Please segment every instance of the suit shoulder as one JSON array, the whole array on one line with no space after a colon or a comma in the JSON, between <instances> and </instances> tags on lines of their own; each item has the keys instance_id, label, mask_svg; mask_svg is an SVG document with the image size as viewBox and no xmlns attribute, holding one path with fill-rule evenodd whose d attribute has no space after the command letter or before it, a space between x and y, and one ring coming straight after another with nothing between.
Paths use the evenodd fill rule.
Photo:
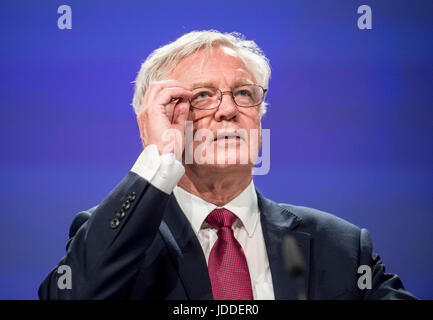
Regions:
<instances>
[{"instance_id":1,"label":"suit shoulder","mask_svg":"<svg viewBox=\"0 0 433 320\"><path fill-rule=\"evenodd\" d=\"M347 237L347 236L359 238L361 229L357 226L333 214L312 208L287 204L278 204L301 219L301 228L314 233L326 233L335 237Z\"/></svg>"}]
</instances>

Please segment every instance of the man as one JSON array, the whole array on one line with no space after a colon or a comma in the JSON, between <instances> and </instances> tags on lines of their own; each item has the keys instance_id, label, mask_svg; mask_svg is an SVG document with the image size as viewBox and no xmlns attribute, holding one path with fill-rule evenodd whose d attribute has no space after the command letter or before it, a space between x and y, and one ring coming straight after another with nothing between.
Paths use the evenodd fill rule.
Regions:
<instances>
[{"instance_id":1,"label":"man","mask_svg":"<svg viewBox=\"0 0 433 320\"><path fill-rule=\"evenodd\" d=\"M40 286L39 297L43 299L297 299L299 291L305 291L308 299L413 299L396 275L386 274L380 258L374 254L368 232L332 215L312 209L276 203L262 196L254 186L252 173L261 141L261 117L266 111L265 95L270 74L268 61L254 42L244 40L236 34L222 34L216 31L192 32L153 52L143 64L137 78L133 103L144 149L131 170L120 183L98 206L77 215L71 226L66 255ZM300 289L285 271L281 244L285 236L295 238L305 265L304 278ZM71 282L66 288L60 285L63 280L60 266L69 266ZM361 265L366 271L365 286L360 285L358 270ZM188 132L192 132L193 138L188 139Z\"/></svg>"}]
</instances>

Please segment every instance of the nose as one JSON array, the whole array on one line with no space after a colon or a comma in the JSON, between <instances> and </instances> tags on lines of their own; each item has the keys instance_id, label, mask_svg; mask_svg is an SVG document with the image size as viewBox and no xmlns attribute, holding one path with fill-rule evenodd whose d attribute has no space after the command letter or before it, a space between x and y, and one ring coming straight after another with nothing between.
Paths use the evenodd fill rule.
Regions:
<instances>
[{"instance_id":1,"label":"nose","mask_svg":"<svg viewBox=\"0 0 433 320\"><path fill-rule=\"evenodd\" d=\"M234 103L231 92L225 91L226 92L222 92L221 101L221 102L215 114L215 117L217 121L227 120L231 120L237 116L238 114L238 106Z\"/></svg>"}]
</instances>

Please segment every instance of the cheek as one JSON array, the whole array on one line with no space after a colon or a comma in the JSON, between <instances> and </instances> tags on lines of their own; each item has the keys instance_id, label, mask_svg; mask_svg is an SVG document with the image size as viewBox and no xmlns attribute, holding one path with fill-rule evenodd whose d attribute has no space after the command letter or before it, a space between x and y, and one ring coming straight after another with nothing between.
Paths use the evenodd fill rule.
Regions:
<instances>
[{"instance_id":1,"label":"cheek","mask_svg":"<svg viewBox=\"0 0 433 320\"><path fill-rule=\"evenodd\" d=\"M257 110L253 109L255 110L251 110L251 112L245 115L245 117L244 128L250 130L248 129L253 129L260 130L261 128L261 119L259 114Z\"/></svg>"},{"instance_id":2,"label":"cheek","mask_svg":"<svg viewBox=\"0 0 433 320\"><path fill-rule=\"evenodd\" d=\"M255 116L257 117L250 118L247 124L246 125L245 129L247 129L249 141L250 146L249 147L254 149L256 148L260 148L262 139L262 132L261 121L259 116Z\"/></svg>"},{"instance_id":3,"label":"cheek","mask_svg":"<svg viewBox=\"0 0 433 320\"><path fill-rule=\"evenodd\" d=\"M194 127L196 126L195 123L201 122L202 121L209 122L212 117L212 114L216 111L212 110L203 110L191 109L188 116L188 120L193 121L194 121L194 125Z\"/></svg>"}]
</instances>

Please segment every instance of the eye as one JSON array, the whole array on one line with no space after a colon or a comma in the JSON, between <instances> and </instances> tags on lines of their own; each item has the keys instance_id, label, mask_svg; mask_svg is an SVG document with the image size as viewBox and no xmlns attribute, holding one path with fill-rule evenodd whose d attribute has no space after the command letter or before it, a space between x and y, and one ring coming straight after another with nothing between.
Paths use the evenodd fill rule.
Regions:
<instances>
[{"instance_id":1,"label":"eye","mask_svg":"<svg viewBox=\"0 0 433 320\"><path fill-rule=\"evenodd\" d=\"M251 88L246 87L243 87L239 88L234 91L234 95L237 97L244 98L249 98L253 96L253 92L252 92Z\"/></svg>"},{"instance_id":2,"label":"eye","mask_svg":"<svg viewBox=\"0 0 433 320\"><path fill-rule=\"evenodd\" d=\"M194 101L201 100L211 98L215 95L214 89L210 88L202 88L194 90L194 96L190 99Z\"/></svg>"}]
</instances>

